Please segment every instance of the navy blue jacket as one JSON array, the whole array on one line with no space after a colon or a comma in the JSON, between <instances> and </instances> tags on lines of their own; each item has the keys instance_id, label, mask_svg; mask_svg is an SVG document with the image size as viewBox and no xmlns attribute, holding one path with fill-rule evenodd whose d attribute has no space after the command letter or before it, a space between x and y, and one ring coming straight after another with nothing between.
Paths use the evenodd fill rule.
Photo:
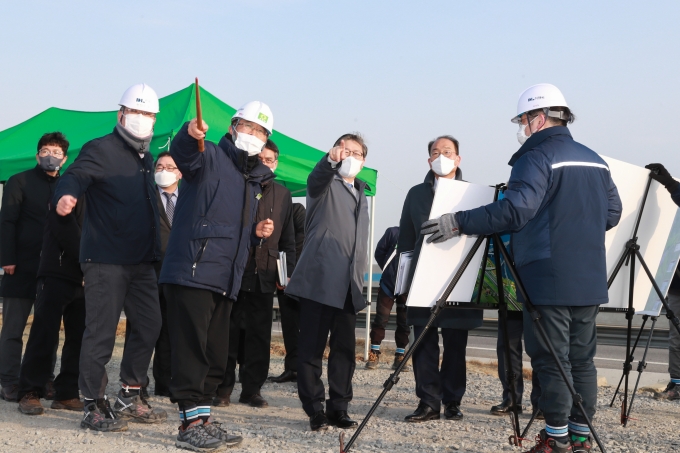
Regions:
<instances>
[{"instance_id":1,"label":"navy blue jacket","mask_svg":"<svg viewBox=\"0 0 680 453\"><path fill-rule=\"evenodd\" d=\"M259 162L248 172L247 153L237 148L225 135L217 145L205 140L205 152L198 152L197 140L188 135L188 122L180 130L171 143L170 152L183 177L182 189L179 194L159 282L211 290L236 301L249 253L249 247L254 241L253 224L262 192L260 184L274 177L270 169Z\"/></svg>"},{"instance_id":2,"label":"navy blue jacket","mask_svg":"<svg viewBox=\"0 0 680 453\"><path fill-rule=\"evenodd\" d=\"M84 194L87 207L81 233L80 262L127 265L154 262L160 258L159 214L154 176L153 157L148 153L144 153L143 157L123 140L115 128L112 133L86 143L78 156L59 179L53 198L53 207L63 195L70 195L78 199Z\"/></svg>"},{"instance_id":3,"label":"navy blue jacket","mask_svg":"<svg viewBox=\"0 0 680 453\"><path fill-rule=\"evenodd\" d=\"M383 271L380 280L380 285L383 290L388 296L393 297L399 258L397 252L390 262L386 269L385 266L392 253L395 252L399 236L399 227L389 227L386 231L378 243L374 254L375 260Z\"/></svg>"},{"instance_id":4,"label":"navy blue jacket","mask_svg":"<svg viewBox=\"0 0 680 453\"><path fill-rule=\"evenodd\" d=\"M567 127L558 127L545 129L533 134L510 160L512 171L503 199L473 210L458 212L456 216L461 232L468 235L489 234L496 232L513 231L511 245L516 268L531 300L535 305L584 306L608 303L605 239L605 232L618 224L621 214L621 201L605 161L592 150L574 141Z\"/></svg>"},{"instance_id":5,"label":"navy blue jacket","mask_svg":"<svg viewBox=\"0 0 680 453\"><path fill-rule=\"evenodd\" d=\"M410 269L409 281L412 281L422 247L424 237L420 232L421 224L428 220L434 199L434 186L435 176L431 169L426 176L424 182L413 187L409 191L405 199L400 220L399 237L397 249L399 253L410 251L414 251ZM473 309L445 308L433 323L435 327L469 330L482 326L483 310ZM426 307L408 307L407 314L409 325L425 326L430 316L432 310ZM456 180L462 180L462 172L459 167L456 172Z\"/></svg>"}]
</instances>

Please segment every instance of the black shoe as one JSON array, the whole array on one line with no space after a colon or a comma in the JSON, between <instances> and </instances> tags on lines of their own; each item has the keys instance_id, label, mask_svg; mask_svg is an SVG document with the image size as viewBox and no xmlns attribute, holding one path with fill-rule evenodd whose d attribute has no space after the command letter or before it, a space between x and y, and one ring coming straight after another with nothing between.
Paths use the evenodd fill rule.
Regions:
<instances>
[{"instance_id":1,"label":"black shoe","mask_svg":"<svg viewBox=\"0 0 680 453\"><path fill-rule=\"evenodd\" d=\"M8 386L3 386L0 392L0 398L6 401L11 402L18 402L18 394L19 388L17 384L13 384Z\"/></svg>"},{"instance_id":2,"label":"black shoe","mask_svg":"<svg viewBox=\"0 0 680 453\"><path fill-rule=\"evenodd\" d=\"M275 383L296 382L297 380L297 373L293 371L289 370L285 370L282 374L276 377L273 376L268 378L270 381Z\"/></svg>"},{"instance_id":3,"label":"black shoe","mask_svg":"<svg viewBox=\"0 0 680 453\"><path fill-rule=\"evenodd\" d=\"M149 396L148 387L144 386L145 387L141 387L140 391L140 395L143 399L148 400L149 398Z\"/></svg>"},{"instance_id":4,"label":"black shoe","mask_svg":"<svg viewBox=\"0 0 680 453\"><path fill-rule=\"evenodd\" d=\"M511 403L508 401L504 401L503 403L491 407L490 412L492 415L496 415L501 416L509 414L511 411ZM518 414L522 414L524 412L520 406L518 409Z\"/></svg>"},{"instance_id":5,"label":"black shoe","mask_svg":"<svg viewBox=\"0 0 680 453\"><path fill-rule=\"evenodd\" d=\"M329 422L326 416L323 411L316 411L310 418L310 427L312 431L326 430L329 426Z\"/></svg>"},{"instance_id":6,"label":"black shoe","mask_svg":"<svg viewBox=\"0 0 680 453\"><path fill-rule=\"evenodd\" d=\"M239 398L239 402L250 405L252 407L259 408L263 408L268 406L268 402L258 393L250 396L244 396L242 393Z\"/></svg>"},{"instance_id":7,"label":"black shoe","mask_svg":"<svg viewBox=\"0 0 680 453\"><path fill-rule=\"evenodd\" d=\"M423 422L433 420L440 420L440 411L435 411L429 406L423 403L420 403L417 409L411 414L405 417L405 421L410 422Z\"/></svg>"},{"instance_id":8,"label":"black shoe","mask_svg":"<svg viewBox=\"0 0 680 453\"><path fill-rule=\"evenodd\" d=\"M342 429L354 428L358 426L358 423L350 418L349 417L346 411L336 411L334 412L327 412L326 414L328 421L329 425L336 426Z\"/></svg>"},{"instance_id":9,"label":"black shoe","mask_svg":"<svg viewBox=\"0 0 680 453\"><path fill-rule=\"evenodd\" d=\"M463 420L463 414L460 410L460 402L453 402L446 405L445 408L444 415L447 420Z\"/></svg>"}]
</instances>

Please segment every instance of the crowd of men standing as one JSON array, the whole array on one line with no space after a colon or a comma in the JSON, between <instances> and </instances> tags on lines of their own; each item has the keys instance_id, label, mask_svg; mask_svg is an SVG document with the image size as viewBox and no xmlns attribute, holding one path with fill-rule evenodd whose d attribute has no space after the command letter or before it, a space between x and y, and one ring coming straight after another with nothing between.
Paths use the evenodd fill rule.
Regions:
<instances>
[{"instance_id":1,"label":"crowd of men standing","mask_svg":"<svg viewBox=\"0 0 680 453\"><path fill-rule=\"evenodd\" d=\"M37 144L36 167L13 176L6 184L0 217L0 261L5 272L0 291L3 301L3 325L0 337L0 398L18 402L19 411L30 416L45 412L40 399L52 399L51 409L82 411L81 427L103 432L127 430L128 422L159 423L168 419L166 411L150 406L148 369L153 357L154 394L177 403L179 423L176 447L206 452L242 443L211 415L211 406L229 406L239 364L240 401L258 408L269 404L260 392L268 376L274 294L278 295L286 349L285 370L274 382L297 381L299 398L313 430L358 426L348 413L355 367L356 314L367 306L362 294L367 266L369 217L365 182L356 177L364 165L369 149L359 133L342 134L308 177L306 207L292 202L291 192L274 180L280 151L271 138L274 116L266 104L256 101L245 104L232 116L230 128L217 144L205 140L208 124L192 119L177 132L168 150L153 159L149 150L160 102L150 86L138 83L123 93L113 132L86 143L66 172L59 174L68 157L69 141L59 132L45 134ZM429 172L407 195L398 227L388 229L375 254L384 272L380 284L377 315L371 330L371 353L365 368L377 367L385 325L395 302L398 322L394 368L403 360L410 328L424 339L412 357L419 405L406 422L424 422L437 419L460 420L466 384L465 354L469 330L481 326L481 310L448 309L437 319L435 328L425 331L429 310L404 306L409 293L395 294L394 277L399 252L414 251L412 275L424 241L440 243L459 235L512 231L515 263L529 295L536 304L584 402L589 419L595 414L595 317L598 305L607 302L603 244L605 231L619 223L620 200L605 163L594 152L574 141L566 126L575 119L561 93L552 85L540 84L522 94L514 121L519 124L520 149L511 159L512 172L504 198L488 206L428 219L439 179L462 179L459 142L450 134L438 137L427 145ZM546 423L532 452L590 452L590 433L584 416L573 409L545 346L537 340L526 311L512 316L507 325L511 364L504 363L499 334L499 372L504 388L502 403L490 411L500 416L512 410L504 367L520 370L523 332L534 371L531 401L535 414L545 415ZM120 369L120 386L112 405L107 396L107 364L112 357L120 316L126 313L126 338ZM678 184L659 163L654 174L678 200ZM675 364L665 398L680 399L680 365ZM54 377L61 321L65 331L59 375ZM35 316L22 360L22 336L32 308ZM578 273L563 271L576 257L589 256ZM328 393L322 381L323 353L328 342ZM291 279L281 282L278 263L283 253ZM523 386L521 378L514 388L520 407ZM439 331L445 347L440 365Z\"/></svg>"}]
</instances>

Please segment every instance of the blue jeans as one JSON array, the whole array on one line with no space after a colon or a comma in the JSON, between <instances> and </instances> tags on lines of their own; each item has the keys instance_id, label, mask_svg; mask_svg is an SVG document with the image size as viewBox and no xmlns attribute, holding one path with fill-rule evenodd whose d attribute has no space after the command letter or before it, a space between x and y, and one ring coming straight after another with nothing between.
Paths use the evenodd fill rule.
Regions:
<instances>
[{"instance_id":1,"label":"blue jeans","mask_svg":"<svg viewBox=\"0 0 680 453\"><path fill-rule=\"evenodd\" d=\"M598 306L575 307L559 306L536 306L541 316L540 322L559 359L576 391L581 395L586 413L591 420L596 413L597 393L597 372L593 361L596 351L596 316L598 312ZM578 408L574 406L572 397L549 350L541 338L525 306L524 311L524 330L526 351L531 358L532 367L540 380L541 394L539 405L545 416L546 424L553 426L566 426L569 420L582 424L586 422Z\"/></svg>"}]
</instances>

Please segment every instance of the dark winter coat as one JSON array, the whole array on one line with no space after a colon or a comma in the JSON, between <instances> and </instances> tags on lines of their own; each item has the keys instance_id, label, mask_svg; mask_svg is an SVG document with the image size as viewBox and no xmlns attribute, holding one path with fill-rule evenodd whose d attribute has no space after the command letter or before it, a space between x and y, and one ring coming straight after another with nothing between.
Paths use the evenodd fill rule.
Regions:
<instances>
[{"instance_id":1,"label":"dark winter coat","mask_svg":"<svg viewBox=\"0 0 680 453\"><path fill-rule=\"evenodd\" d=\"M395 253L399 235L399 227L391 227L386 230L384 234L378 242L374 254L375 260L383 271L380 280L380 285L383 290L388 296L393 297L399 258L397 253ZM385 269L386 262L394 252L394 256Z\"/></svg>"},{"instance_id":2,"label":"dark winter coat","mask_svg":"<svg viewBox=\"0 0 680 453\"><path fill-rule=\"evenodd\" d=\"M166 251L169 238L172 227L167 216L166 209L163 204L162 195L157 187L156 191L157 199L157 205L159 212L160 242L160 260L154 263L154 267L156 271L157 276L160 276L160 274ZM176 204L180 193L179 189L177 199L174 200Z\"/></svg>"},{"instance_id":3,"label":"dark winter coat","mask_svg":"<svg viewBox=\"0 0 680 453\"><path fill-rule=\"evenodd\" d=\"M37 165L32 169L24 171L10 177L4 186L0 216L0 266L17 265L13 275L4 274L0 288L0 296L7 297L34 299L36 294L36 280L49 202L59 177L50 177Z\"/></svg>"},{"instance_id":4,"label":"dark winter coat","mask_svg":"<svg viewBox=\"0 0 680 453\"><path fill-rule=\"evenodd\" d=\"M605 232L618 224L621 214L621 201L607 165L603 159L592 150L574 141L567 127L557 126L534 133L511 159L512 172L503 199L483 207L457 213L456 218L462 233L472 235L487 234L504 231L512 231L511 249L518 273L532 302L537 305L572 306L588 306L608 303L605 239Z\"/></svg>"},{"instance_id":5,"label":"dark winter coat","mask_svg":"<svg viewBox=\"0 0 680 453\"><path fill-rule=\"evenodd\" d=\"M303 249L305 237L305 225L306 211L305 206L300 203L293 203L293 221L295 236L296 260L296 264L299 260Z\"/></svg>"},{"instance_id":6,"label":"dark winter coat","mask_svg":"<svg viewBox=\"0 0 680 453\"><path fill-rule=\"evenodd\" d=\"M330 165L327 154L316 165L308 177L306 204L307 208L304 249L286 291L286 295L296 298L305 298L328 306L343 309L349 289L352 298L355 311L358 312L367 306L363 293L364 276L367 266L369 217L365 191L367 184L359 179L354 179L354 186L358 193L357 199L338 173L341 163L335 169Z\"/></svg>"},{"instance_id":7,"label":"dark winter coat","mask_svg":"<svg viewBox=\"0 0 680 453\"><path fill-rule=\"evenodd\" d=\"M270 218L274 223L274 232L265 240L261 238L256 246L251 247L248 263L241 284L241 291L264 293L273 293L277 290L276 283L279 279L277 261L279 257L279 251L285 252L288 276L292 275L296 262L292 199L290 191L282 185L269 180L262 185L262 198L258 201L256 223ZM288 282L278 282L284 286Z\"/></svg>"},{"instance_id":8,"label":"dark winter coat","mask_svg":"<svg viewBox=\"0 0 680 453\"><path fill-rule=\"evenodd\" d=\"M183 177L182 184L174 214L173 223L159 282L210 290L236 300L238 295L251 243L255 244L254 223L261 191L261 183L273 178L272 171L257 160L252 170L248 170L247 153L235 147L229 138L223 136L218 145L205 140L205 152L199 152L196 140L187 133L188 122L177 133L171 144L170 152Z\"/></svg>"},{"instance_id":9,"label":"dark winter coat","mask_svg":"<svg viewBox=\"0 0 680 453\"><path fill-rule=\"evenodd\" d=\"M81 230L84 219L86 202L84 198L77 202L75 209L68 216L59 216L54 208L48 211L46 224L44 229L43 242L38 273L38 277L54 277L63 279L80 285L84 279L79 260L79 256L81 236Z\"/></svg>"},{"instance_id":10,"label":"dark winter coat","mask_svg":"<svg viewBox=\"0 0 680 453\"><path fill-rule=\"evenodd\" d=\"M112 133L86 143L78 156L65 172L57 185L53 199L54 207L62 196L70 195L78 199L85 196L87 206L82 231L80 255L80 263L100 263L124 265L155 262L160 258L159 214L157 205L153 158L148 152L141 157L114 129Z\"/></svg>"},{"instance_id":11,"label":"dark winter coat","mask_svg":"<svg viewBox=\"0 0 680 453\"><path fill-rule=\"evenodd\" d=\"M424 182L411 188L405 199L401 216L397 249L399 253L413 251L409 280L411 281L416 268L423 241L423 237L420 233L421 226L429 217L434 198L434 186L435 176L431 169L426 176ZM435 325L442 328L449 328L469 330L482 326L483 310L469 309L445 308L435 321ZM408 325L425 325L430 316L430 308L422 307L407 307ZM462 173L459 167L456 172L455 180L462 180Z\"/></svg>"}]
</instances>

